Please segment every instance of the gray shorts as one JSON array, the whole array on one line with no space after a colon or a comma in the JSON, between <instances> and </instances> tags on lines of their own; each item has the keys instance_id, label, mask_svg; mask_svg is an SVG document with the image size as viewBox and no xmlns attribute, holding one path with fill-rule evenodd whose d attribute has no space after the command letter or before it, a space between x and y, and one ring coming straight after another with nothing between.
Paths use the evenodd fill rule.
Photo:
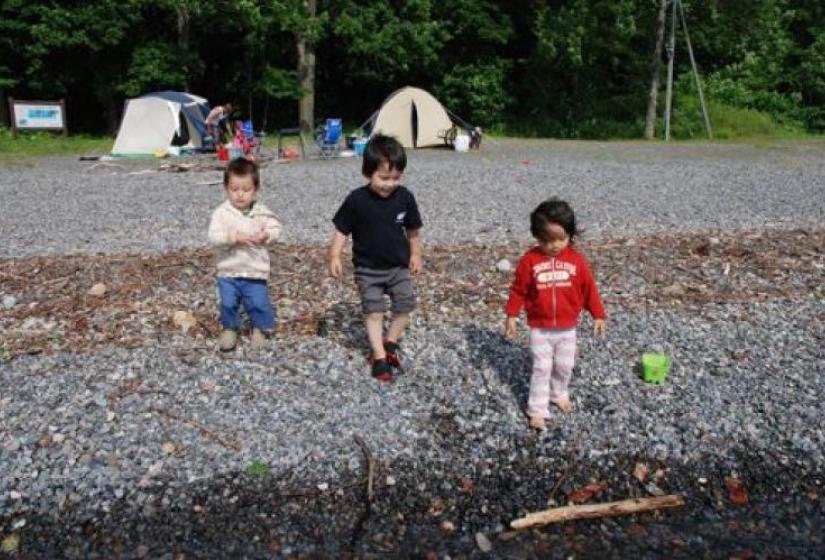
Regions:
<instances>
[{"instance_id":1,"label":"gray shorts","mask_svg":"<svg viewBox=\"0 0 825 560\"><path fill-rule=\"evenodd\" d=\"M410 268L402 267L387 269L375 269L363 267L356 267L354 273L355 279L361 298L362 311L366 314L375 313L384 313L387 308L384 295L389 294L391 303L390 309L394 313L408 313L414 310L416 306L416 300L410 276Z\"/></svg>"}]
</instances>

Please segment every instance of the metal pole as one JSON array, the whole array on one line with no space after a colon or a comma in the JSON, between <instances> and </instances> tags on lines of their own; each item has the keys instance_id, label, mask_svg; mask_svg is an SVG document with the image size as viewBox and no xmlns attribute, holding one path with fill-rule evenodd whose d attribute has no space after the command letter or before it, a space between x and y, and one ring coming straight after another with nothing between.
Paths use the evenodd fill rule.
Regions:
<instances>
[{"instance_id":1,"label":"metal pole","mask_svg":"<svg viewBox=\"0 0 825 560\"><path fill-rule=\"evenodd\" d=\"M704 98L703 91L694 56L689 36L685 17L683 7L681 0L674 0L678 5L683 28L690 59L695 80L697 87L700 103L707 132L708 138L712 140L713 136L709 117Z\"/></svg>"},{"instance_id":2,"label":"metal pole","mask_svg":"<svg viewBox=\"0 0 825 560\"><path fill-rule=\"evenodd\" d=\"M675 56L676 12L675 0L671 0L671 21L669 41L667 47L668 62L666 96L665 119L665 140L670 142L671 130L672 98L673 90L673 76Z\"/></svg>"}]
</instances>

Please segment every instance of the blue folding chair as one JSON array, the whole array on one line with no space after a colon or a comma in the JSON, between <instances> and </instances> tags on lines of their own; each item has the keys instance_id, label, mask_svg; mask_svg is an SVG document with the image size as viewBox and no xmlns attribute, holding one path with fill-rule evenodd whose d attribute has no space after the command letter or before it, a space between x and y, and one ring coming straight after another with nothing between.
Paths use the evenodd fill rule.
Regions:
<instances>
[{"instance_id":1,"label":"blue folding chair","mask_svg":"<svg viewBox=\"0 0 825 560\"><path fill-rule=\"evenodd\" d=\"M340 151L340 142L342 134L342 119L326 119L325 125L320 126L316 132L316 141L320 149L320 158L325 159L338 156Z\"/></svg>"}]
</instances>

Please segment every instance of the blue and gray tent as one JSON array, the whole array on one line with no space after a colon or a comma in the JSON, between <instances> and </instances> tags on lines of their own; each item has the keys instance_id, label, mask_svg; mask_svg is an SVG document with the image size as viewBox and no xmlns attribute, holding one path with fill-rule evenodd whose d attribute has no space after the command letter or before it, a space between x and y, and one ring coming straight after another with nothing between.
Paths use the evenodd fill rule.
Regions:
<instances>
[{"instance_id":1,"label":"blue and gray tent","mask_svg":"<svg viewBox=\"0 0 825 560\"><path fill-rule=\"evenodd\" d=\"M112 150L113 155L133 156L138 155L152 155L160 151L167 151L172 146L199 148L203 145L203 139L206 134L205 120L209 110L209 105L206 99L189 93L172 91L162 91L148 94L127 101L116 140Z\"/></svg>"}]
</instances>

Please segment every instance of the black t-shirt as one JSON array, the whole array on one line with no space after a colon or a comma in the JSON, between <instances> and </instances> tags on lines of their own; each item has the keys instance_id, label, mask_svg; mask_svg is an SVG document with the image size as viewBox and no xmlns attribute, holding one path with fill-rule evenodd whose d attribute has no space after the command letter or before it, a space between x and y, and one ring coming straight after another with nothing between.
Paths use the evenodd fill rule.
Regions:
<instances>
[{"instance_id":1,"label":"black t-shirt","mask_svg":"<svg viewBox=\"0 0 825 560\"><path fill-rule=\"evenodd\" d=\"M365 186L351 191L333 218L334 226L344 235L352 234L353 242L353 263L357 266L381 269L409 266L410 256L409 242L406 235L406 229L419 229L423 225L415 199L412 193L401 185L388 198L383 198Z\"/></svg>"}]
</instances>

